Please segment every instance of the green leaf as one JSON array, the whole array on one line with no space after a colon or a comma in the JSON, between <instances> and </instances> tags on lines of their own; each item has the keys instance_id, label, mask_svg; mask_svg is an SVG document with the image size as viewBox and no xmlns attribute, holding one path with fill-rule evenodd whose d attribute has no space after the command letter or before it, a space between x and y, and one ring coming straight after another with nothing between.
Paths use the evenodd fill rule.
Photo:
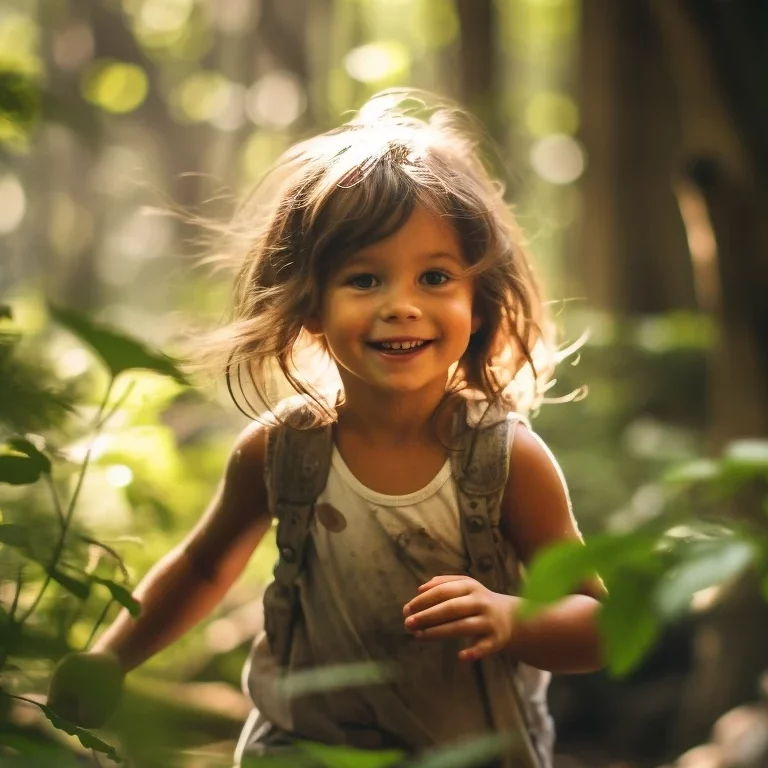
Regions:
<instances>
[{"instance_id":1,"label":"green leaf","mask_svg":"<svg viewBox=\"0 0 768 768\"><path fill-rule=\"evenodd\" d=\"M123 586L109 579L92 576L92 580L97 583L106 587L112 595L113 599L128 610L131 616L136 617L140 616L141 608L140 603L134 598L129 590Z\"/></svg>"},{"instance_id":2,"label":"green leaf","mask_svg":"<svg viewBox=\"0 0 768 768\"><path fill-rule=\"evenodd\" d=\"M408 768L469 768L473 766L486 766L512 747L518 739L513 733L493 733L473 739L464 743L430 751L422 755L415 760L406 764Z\"/></svg>"},{"instance_id":3,"label":"green leaf","mask_svg":"<svg viewBox=\"0 0 768 768\"><path fill-rule=\"evenodd\" d=\"M7 444L13 450L17 451L26 455L35 463L41 474L49 474L51 471L51 460L37 448L33 443L26 439L21 437L13 437L7 440Z\"/></svg>"},{"instance_id":4,"label":"green leaf","mask_svg":"<svg viewBox=\"0 0 768 768\"><path fill-rule=\"evenodd\" d=\"M660 626L660 621L656 614L653 596L659 574L637 571L627 572L612 584L610 594L604 603L599 615L600 624L603 634L606 659L610 673L617 677L625 676L637 666L658 637Z\"/></svg>"},{"instance_id":5,"label":"green leaf","mask_svg":"<svg viewBox=\"0 0 768 768\"><path fill-rule=\"evenodd\" d=\"M732 540L699 542L687 548L688 553L683 552L683 560L663 576L657 587L655 598L656 604L663 617L672 618L687 610L695 592L727 581L743 571L753 560L756 554L754 546L744 540Z\"/></svg>"},{"instance_id":6,"label":"green leaf","mask_svg":"<svg viewBox=\"0 0 768 768\"><path fill-rule=\"evenodd\" d=\"M334 746L313 742L298 742L297 745L300 750L309 755L326 768L385 768L402 762L403 752L396 750L385 750L377 751L356 749L348 746Z\"/></svg>"},{"instance_id":7,"label":"green leaf","mask_svg":"<svg viewBox=\"0 0 768 768\"><path fill-rule=\"evenodd\" d=\"M49 570L51 578L72 594L83 600L87 600L90 594L90 583L86 582L82 582L62 572L61 569L53 568Z\"/></svg>"},{"instance_id":8,"label":"green leaf","mask_svg":"<svg viewBox=\"0 0 768 768\"><path fill-rule=\"evenodd\" d=\"M5 482L14 485L23 485L35 483L39 479L41 474L51 473L51 461L33 445L30 441L20 437L12 437L0 446L0 482Z\"/></svg>"},{"instance_id":9,"label":"green leaf","mask_svg":"<svg viewBox=\"0 0 768 768\"><path fill-rule=\"evenodd\" d=\"M281 692L288 697L293 697L351 687L382 683L392 679L396 671L395 665L372 662L360 662L347 664L331 665L293 673L286 676L281 683Z\"/></svg>"},{"instance_id":10,"label":"green leaf","mask_svg":"<svg viewBox=\"0 0 768 768\"><path fill-rule=\"evenodd\" d=\"M106 755L115 762L120 763L124 762L117 752L115 748L102 740L90 731L75 725L69 721L56 715L50 708L44 705L38 705L48 719L54 727L78 738L81 744L87 749L91 749Z\"/></svg>"},{"instance_id":11,"label":"green leaf","mask_svg":"<svg viewBox=\"0 0 768 768\"><path fill-rule=\"evenodd\" d=\"M536 556L526 577L522 595L531 607L524 612L529 615L538 608L556 601L569 594L582 583L598 574L607 579L619 565L650 557L658 536L644 532L626 534L605 534L591 538L585 544L578 541L559 542L547 548Z\"/></svg>"},{"instance_id":12,"label":"green leaf","mask_svg":"<svg viewBox=\"0 0 768 768\"><path fill-rule=\"evenodd\" d=\"M140 342L130 337L117 332L103 325L95 323L83 314L59 307L51 306L50 311L53 318L92 348L103 361L113 376L132 369L146 369L172 378L184 385L188 385L189 381L177 367L171 358L163 354L149 349Z\"/></svg>"},{"instance_id":13,"label":"green leaf","mask_svg":"<svg viewBox=\"0 0 768 768\"><path fill-rule=\"evenodd\" d=\"M6 444L0 447L0 481L13 485L26 485L36 483L41 474L38 463L23 452L15 450Z\"/></svg>"}]
</instances>

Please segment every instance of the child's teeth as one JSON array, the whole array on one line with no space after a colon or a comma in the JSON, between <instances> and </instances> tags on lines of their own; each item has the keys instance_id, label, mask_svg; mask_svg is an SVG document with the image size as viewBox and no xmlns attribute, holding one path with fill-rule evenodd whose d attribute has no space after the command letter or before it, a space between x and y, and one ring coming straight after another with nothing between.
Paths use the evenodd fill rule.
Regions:
<instances>
[{"instance_id":1,"label":"child's teeth","mask_svg":"<svg viewBox=\"0 0 768 768\"><path fill-rule=\"evenodd\" d=\"M383 346L390 349L399 350L401 349L406 350L419 347L424 343L420 341L405 342L387 342L383 343Z\"/></svg>"}]
</instances>

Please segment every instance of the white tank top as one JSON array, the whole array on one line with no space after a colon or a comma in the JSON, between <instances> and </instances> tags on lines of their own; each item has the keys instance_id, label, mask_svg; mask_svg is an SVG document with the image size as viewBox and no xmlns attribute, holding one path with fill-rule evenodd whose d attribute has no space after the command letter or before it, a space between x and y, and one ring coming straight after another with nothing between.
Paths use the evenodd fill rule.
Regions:
<instances>
[{"instance_id":1,"label":"white tank top","mask_svg":"<svg viewBox=\"0 0 768 768\"><path fill-rule=\"evenodd\" d=\"M476 666L457 660L458 651L468 643L463 640L420 641L404 630L402 607L416 595L418 587L436 575L468 573L468 560L461 530L458 501L449 460L424 488L406 495L393 496L370 490L354 476L334 446L327 485L317 500L306 546L306 563L299 580L302 619L294 631L294 645L298 650L291 667L374 661L393 666L394 676L385 683L292 700L280 695L279 676L264 634L257 640L243 679L259 714L254 714L241 737L239 753L249 753L265 723L299 736L331 743L344 743L362 748L403 747L411 750L463 741L487 733L492 726ZM543 706L549 676L529 669L528 696Z\"/></svg>"}]
</instances>

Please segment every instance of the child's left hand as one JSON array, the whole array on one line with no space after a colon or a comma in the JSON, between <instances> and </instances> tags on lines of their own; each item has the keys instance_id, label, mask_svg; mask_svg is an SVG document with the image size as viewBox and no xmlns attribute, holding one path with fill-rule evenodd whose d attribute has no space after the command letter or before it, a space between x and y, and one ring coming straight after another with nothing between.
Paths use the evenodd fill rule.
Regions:
<instances>
[{"instance_id":1,"label":"child's left hand","mask_svg":"<svg viewBox=\"0 0 768 768\"><path fill-rule=\"evenodd\" d=\"M479 638L474 644L459 653L459 659L467 661L473 661L503 649L510 643L515 625L515 612L519 599L512 596L492 592L477 581L466 575L437 576L419 587L419 594L404 607L405 629L420 639L441 639L461 637Z\"/></svg>"}]
</instances>

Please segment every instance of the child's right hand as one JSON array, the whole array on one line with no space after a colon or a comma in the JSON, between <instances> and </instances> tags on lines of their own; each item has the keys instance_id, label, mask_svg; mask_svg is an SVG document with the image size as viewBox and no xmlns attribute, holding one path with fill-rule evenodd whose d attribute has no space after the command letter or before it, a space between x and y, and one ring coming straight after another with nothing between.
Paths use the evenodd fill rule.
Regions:
<instances>
[{"instance_id":1,"label":"child's right hand","mask_svg":"<svg viewBox=\"0 0 768 768\"><path fill-rule=\"evenodd\" d=\"M117 657L110 653L102 652L80 653L67 654L54 669L49 686L48 705L57 715L82 727L89 728L97 728L103 725L116 709L122 692L124 677L124 672Z\"/></svg>"}]
</instances>

